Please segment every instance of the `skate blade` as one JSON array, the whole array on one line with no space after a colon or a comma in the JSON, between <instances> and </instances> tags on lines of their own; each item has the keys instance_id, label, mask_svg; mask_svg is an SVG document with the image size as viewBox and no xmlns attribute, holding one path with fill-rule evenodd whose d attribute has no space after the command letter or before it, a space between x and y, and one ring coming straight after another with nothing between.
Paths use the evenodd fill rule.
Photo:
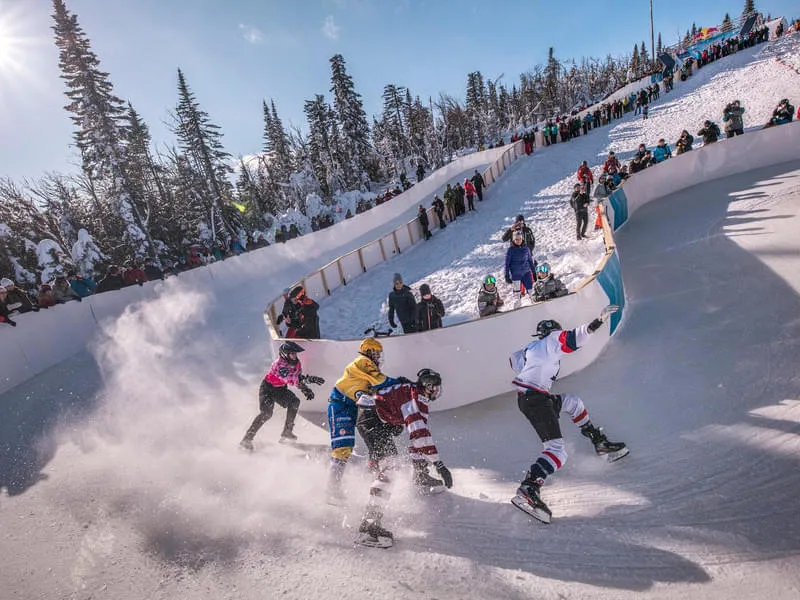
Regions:
<instances>
[{"instance_id":1,"label":"skate blade","mask_svg":"<svg viewBox=\"0 0 800 600\"><path fill-rule=\"evenodd\" d=\"M290 439L288 438L283 438L283 437L279 439L279 444L290 445L295 445L297 442L297 440Z\"/></svg>"},{"instance_id":2,"label":"skate blade","mask_svg":"<svg viewBox=\"0 0 800 600\"><path fill-rule=\"evenodd\" d=\"M354 541L354 545L366 547L386 549L393 547L393 539L386 537L373 537L368 535L364 535Z\"/></svg>"},{"instance_id":3,"label":"skate blade","mask_svg":"<svg viewBox=\"0 0 800 600\"><path fill-rule=\"evenodd\" d=\"M550 524L551 520L551 515L542 509L532 506L527 500L527 499L521 496L515 496L509 501L516 507L535 519L545 524Z\"/></svg>"},{"instance_id":4,"label":"skate blade","mask_svg":"<svg viewBox=\"0 0 800 600\"><path fill-rule=\"evenodd\" d=\"M615 452L609 453L605 455L607 462L611 463L615 462L623 458L629 454L630 450L626 447Z\"/></svg>"},{"instance_id":5,"label":"skate blade","mask_svg":"<svg viewBox=\"0 0 800 600\"><path fill-rule=\"evenodd\" d=\"M424 496L429 496L436 495L442 493L447 489L443 484L442 486L434 486L419 488L417 490L418 494Z\"/></svg>"}]
</instances>

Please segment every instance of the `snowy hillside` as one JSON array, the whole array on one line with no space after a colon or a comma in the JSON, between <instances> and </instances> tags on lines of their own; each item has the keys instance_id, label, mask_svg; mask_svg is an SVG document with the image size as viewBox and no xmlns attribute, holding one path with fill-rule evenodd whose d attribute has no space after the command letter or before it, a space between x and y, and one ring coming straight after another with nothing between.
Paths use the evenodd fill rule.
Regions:
<instances>
[{"instance_id":1,"label":"snowy hillside","mask_svg":"<svg viewBox=\"0 0 800 600\"><path fill-rule=\"evenodd\" d=\"M261 315L265 300L263 274L233 289L193 288L181 277L170 279L157 299L130 308L91 348L0 396L0 489L0 598L151 600L347 599L352 598L512 600L574 598L669 600L680 598L791 600L800 592L800 319L800 276L797 234L800 223L800 161L795 161L704 184L645 206L615 235L625 271L626 319L598 362L556 384L554 392L577 392L584 398L593 421L632 447L631 455L615 465L599 460L567 418L561 419L570 461L542 490L555 516L549 527L534 522L507 503L541 446L511 392L456 410L434 413L430 423L443 460L454 473L454 489L426 499L412 493L407 470L402 473L383 522L398 538L393 550L354 549L352 543L371 481L362 457L352 461L344 481L351 504L342 510L321 501L327 475L328 435L322 414L305 414L295 430L303 445L294 449L277 444L284 413L281 408L258 434L254 455L241 454L236 445L257 411L257 390L269 352ZM477 281L487 272L499 273L504 247L499 234L518 211L533 221L540 253L572 284L593 270L602 250L598 238L578 245L566 197L581 159L596 167L610 147L627 158L642 140L651 146L661 136L672 142L684 127L694 133L706 117L719 121L722 105L738 97L746 108L745 129L761 126L781 97L800 102L800 76L781 62L746 51L707 67L652 107L649 121L628 117L615 125L517 161L472 216L459 220L442 234L360 278L322 305L323 333L356 336L378 316L396 270L415 286L426 280L448 305L450 322L472 317ZM305 275L312 260L276 261L274 289ZM288 258L292 246L264 249ZM784 57L798 54L799 35ZM232 259L219 266L235 270L241 263Z\"/></svg>"},{"instance_id":2,"label":"snowy hillside","mask_svg":"<svg viewBox=\"0 0 800 600\"><path fill-rule=\"evenodd\" d=\"M387 323L387 298L395 271L403 274L405 283L416 290L425 281L446 307L445 326L477 317L477 290L482 278L491 273L497 277L501 294L509 298L511 287L502 282L506 245L500 238L517 214L523 214L536 235L535 256L545 256L556 274L571 288L593 272L603 253L602 236L580 242L575 239L575 221L569 202L579 164L586 159L597 179L609 150L614 150L620 160L628 161L642 142L652 149L662 137L673 147L684 128L694 136L707 118L720 124L724 105L738 98L745 108L745 131L759 128L768 121L779 99L797 97L800 90L797 74L773 57L777 53L787 61L800 54L796 37L746 50L695 71L692 77L650 105L649 120L629 113L626 117L569 142L537 150L533 156L517 160L497 184L486 192L483 204L476 201L477 212L465 215L428 242L379 266L322 301L321 318L323 336L330 339L357 339L373 321ZM698 138L695 148L703 145Z\"/></svg>"}]
</instances>

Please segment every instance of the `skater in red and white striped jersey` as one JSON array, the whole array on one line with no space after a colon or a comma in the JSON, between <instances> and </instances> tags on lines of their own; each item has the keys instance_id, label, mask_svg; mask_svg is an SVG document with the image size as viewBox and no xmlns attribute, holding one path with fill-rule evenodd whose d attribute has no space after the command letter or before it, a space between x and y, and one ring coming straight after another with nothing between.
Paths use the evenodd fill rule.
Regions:
<instances>
[{"instance_id":1,"label":"skater in red and white striped jersey","mask_svg":"<svg viewBox=\"0 0 800 600\"><path fill-rule=\"evenodd\" d=\"M517 493L538 510L542 520L548 522L551 513L539 496L539 490L545 479L563 466L567 459L567 454L559 423L559 416L562 410L566 411L585 437L589 438L598 454L614 454L620 458L628 452L623 442L610 442L600 429L593 426L582 401L578 396L570 394L555 395L550 393L551 386L558 376L561 358L577 350L587 343L589 336L601 327L605 320L619 308L614 305L608 305L597 319L571 330L563 330L558 322L551 320L544 320L538 323L536 335L537 339L510 357L511 366L517 374L512 382L518 393L518 405L520 410L530 422L542 441L544 446L541 454L531 466Z\"/></svg>"},{"instance_id":2,"label":"skater in red and white striped jersey","mask_svg":"<svg viewBox=\"0 0 800 600\"><path fill-rule=\"evenodd\" d=\"M376 545L378 537L392 538L392 534L381 526L384 507L390 497L392 484L399 466L394 438L402 433L404 428L408 431L411 444L408 450L414 466L414 482L420 492L425 494L436 493L452 486L452 475L441 460L428 426L429 409L428 404L440 396L442 383L440 374L426 367L418 372L416 383L401 379L396 383L381 389L376 395L361 394L357 402L358 410L357 427L369 450L370 464L376 475L370 489L370 496L360 530L363 535L361 543ZM428 464L433 464L442 480L431 477L428 472Z\"/></svg>"}]
</instances>

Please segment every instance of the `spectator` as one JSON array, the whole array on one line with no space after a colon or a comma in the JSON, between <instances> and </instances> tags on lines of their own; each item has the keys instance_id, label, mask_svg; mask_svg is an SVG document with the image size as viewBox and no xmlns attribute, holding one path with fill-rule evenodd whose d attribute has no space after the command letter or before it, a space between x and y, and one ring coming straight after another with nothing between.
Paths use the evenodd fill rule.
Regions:
<instances>
[{"instance_id":1,"label":"spectator","mask_svg":"<svg viewBox=\"0 0 800 600\"><path fill-rule=\"evenodd\" d=\"M659 139L658 143L653 153L653 158L656 164L663 162L668 159L672 157L672 153L670 147L666 143L663 138Z\"/></svg>"},{"instance_id":2,"label":"spectator","mask_svg":"<svg viewBox=\"0 0 800 600\"><path fill-rule=\"evenodd\" d=\"M404 284L400 273L395 273L393 277L393 289L389 294L388 298L389 312L388 317L391 328L397 328L395 317L399 320L404 333L412 333L416 331L416 300L410 288Z\"/></svg>"},{"instance_id":3,"label":"spectator","mask_svg":"<svg viewBox=\"0 0 800 600\"><path fill-rule=\"evenodd\" d=\"M51 285L46 283L42 283L39 290L38 300L38 304L40 308L48 308L57 304L57 302Z\"/></svg>"},{"instance_id":4,"label":"spectator","mask_svg":"<svg viewBox=\"0 0 800 600\"><path fill-rule=\"evenodd\" d=\"M790 104L788 99L782 99L773 112L773 115L766 127L785 124L791 122L794 116L794 106Z\"/></svg>"},{"instance_id":5,"label":"spectator","mask_svg":"<svg viewBox=\"0 0 800 600\"><path fill-rule=\"evenodd\" d=\"M417 164L416 174L418 182L422 181L424 177L425 171L424 167L421 161Z\"/></svg>"},{"instance_id":6,"label":"spectator","mask_svg":"<svg viewBox=\"0 0 800 600\"><path fill-rule=\"evenodd\" d=\"M591 202L587 194L582 191L580 184L575 184L574 191L570 200L570 204L575 213L576 219L576 226L577 240L587 238L586 231L588 224L588 207Z\"/></svg>"},{"instance_id":7,"label":"spectator","mask_svg":"<svg viewBox=\"0 0 800 600\"><path fill-rule=\"evenodd\" d=\"M246 251L241 241L237 236L233 236L231 240L230 246L231 252L235 255L240 255Z\"/></svg>"},{"instance_id":8,"label":"spectator","mask_svg":"<svg viewBox=\"0 0 800 600\"><path fill-rule=\"evenodd\" d=\"M4 323L16 328L17 323L9 316L10 312L6 302L8 294L6 290L3 286L0 286L0 323Z\"/></svg>"},{"instance_id":9,"label":"spectator","mask_svg":"<svg viewBox=\"0 0 800 600\"><path fill-rule=\"evenodd\" d=\"M79 297L83 298L93 294L97 286L95 282L91 279L80 277L74 270L67 273L67 278L72 289Z\"/></svg>"},{"instance_id":10,"label":"spectator","mask_svg":"<svg viewBox=\"0 0 800 600\"><path fill-rule=\"evenodd\" d=\"M694 138L688 131L684 129L681 134L677 142L676 141L677 155L679 155L691 151Z\"/></svg>"},{"instance_id":11,"label":"spectator","mask_svg":"<svg viewBox=\"0 0 800 600\"><path fill-rule=\"evenodd\" d=\"M320 332L319 315L318 317L319 305L313 299L309 298L302 286L298 286L302 289L296 293L294 297L298 304L299 324L295 331L294 337L306 339L318 339L321 337Z\"/></svg>"},{"instance_id":12,"label":"spectator","mask_svg":"<svg viewBox=\"0 0 800 600\"><path fill-rule=\"evenodd\" d=\"M532 258L531 251L524 243L524 236L521 230L515 230L512 236L512 243L507 250L505 264L505 281L509 284L513 284L513 282L520 282L520 286L514 286L512 291L515 295L515 308L519 306L521 302L521 296L526 293L531 294L533 286L533 273L536 266Z\"/></svg>"},{"instance_id":13,"label":"spectator","mask_svg":"<svg viewBox=\"0 0 800 600\"><path fill-rule=\"evenodd\" d=\"M297 337L296 332L298 328L302 325L301 321L299 296L305 292L303 286L299 285L294 287L291 291L287 290L284 293L285 302L281 312L277 319L278 326L285 321L287 329L284 337L291 338Z\"/></svg>"},{"instance_id":14,"label":"spectator","mask_svg":"<svg viewBox=\"0 0 800 600\"><path fill-rule=\"evenodd\" d=\"M530 227L527 226L524 220L524 216L520 214L516 218L515 223L502 235L502 241L507 242L512 240L514 232L519 231L522 233L525 244L532 254L535 248L535 237Z\"/></svg>"},{"instance_id":15,"label":"spectator","mask_svg":"<svg viewBox=\"0 0 800 600\"><path fill-rule=\"evenodd\" d=\"M445 205L438 195L435 195L432 203L432 207L437 216L439 223L440 230L446 228L446 224L444 218Z\"/></svg>"},{"instance_id":16,"label":"spectator","mask_svg":"<svg viewBox=\"0 0 800 600\"><path fill-rule=\"evenodd\" d=\"M37 311L40 309L30 299L26 293L22 289L18 288L12 280L8 278L3 278L0 282L0 286L4 289L7 295L5 298L5 305L10 313L16 311L21 314L32 311Z\"/></svg>"},{"instance_id":17,"label":"spectator","mask_svg":"<svg viewBox=\"0 0 800 600\"><path fill-rule=\"evenodd\" d=\"M69 301L75 301L73 300L81 301L82 297L77 294L72 288L66 276L62 274L58 274L52 284L52 288L56 302L60 304L63 304Z\"/></svg>"},{"instance_id":18,"label":"spectator","mask_svg":"<svg viewBox=\"0 0 800 600\"><path fill-rule=\"evenodd\" d=\"M536 268L536 281L533 292L534 301L539 302L567 295L569 293L566 287L561 280L553 276L550 266L547 262L540 262Z\"/></svg>"},{"instance_id":19,"label":"spectator","mask_svg":"<svg viewBox=\"0 0 800 600\"><path fill-rule=\"evenodd\" d=\"M483 189L486 185L484 180L481 174L476 170L475 170L471 180L476 191L477 196L479 201L482 201L483 197Z\"/></svg>"},{"instance_id":20,"label":"spectator","mask_svg":"<svg viewBox=\"0 0 800 600\"><path fill-rule=\"evenodd\" d=\"M603 168L603 172L610 175L613 175L618 173L621 167L619 161L616 157L614 152L610 150L608 157L604 163Z\"/></svg>"},{"instance_id":21,"label":"spectator","mask_svg":"<svg viewBox=\"0 0 800 600\"><path fill-rule=\"evenodd\" d=\"M417 220L419 221L425 241L429 240L433 236L429 230L429 218L426 210L423 205L419 204L418 211Z\"/></svg>"},{"instance_id":22,"label":"spectator","mask_svg":"<svg viewBox=\"0 0 800 600\"><path fill-rule=\"evenodd\" d=\"M442 319L445 314L445 310L442 302L432 294L429 284L423 283L420 287L421 300L417 305L417 325L418 331L426 331L436 329L442 327Z\"/></svg>"},{"instance_id":23,"label":"spectator","mask_svg":"<svg viewBox=\"0 0 800 600\"><path fill-rule=\"evenodd\" d=\"M706 120L702 129L696 134L702 137L704 145L715 143L718 139L720 134L720 130L717 124L709 120Z\"/></svg>"},{"instance_id":24,"label":"spectator","mask_svg":"<svg viewBox=\"0 0 800 600\"><path fill-rule=\"evenodd\" d=\"M649 111L649 104L645 104L642 110L643 120L647 120L648 119Z\"/></svg>"},{"instance_id":25,"label":"spectator","mask_svg":"<svg viewBox=\"0 0 800 600\"><path fill-rule=\"evenodd\" d=\"M743 135L743 115L745 110L741 105L739 100L735 100L735 101L727 105L724 110L722 119L725 124L724 127L727 138L731 138L737 135Z\"/></svg>"},{"instance_id":26,"label":"spectator","mask_svg":"<svg viewBox=\"0 0 800 600\"><path fill-rule=\"evenodd\" d=\"M137 284L141 286L147 281L146 275L139 262L138 261L125 268L122 276L125 286L128 286Z\"/></svg>"},{"instance_id":27,"label":"spectator","mask_svg":"<svg viewBox=\"0 0 800 600\"><path fill-rule=\"evenodd\" d=\"M154 281L160 279L164 279L165 273L158 266L153 258L149 257L144 260L144 272L146 277L148 281Z\"/></svg>"},{"instance_id":28,"label":"spectator","mask_svg":"<svg viewBox=\"0 0 800 600\"><path fill-rule=\"evenodd\" d=\"M97 284L96 293L119 290L126 285L118 266L113 265L108 268L106 276ZM185 258L181 257L185 264Z\"/></svg>"},{"instance_id":29,"label":"spectator","mask_svg":"<svg viewBox=\"0 0 800 600\"><path fill-rule=\"evenodd\" d=\"M504 303L502 298L499 294L496 284L496 278L491 275L487 275L484 279L479 291L477 300L478 304L479 316L484 317L496 314Z\"/></svg>"},{"instance_id":30,"label":"spectator","mask_svg":"<svg viewBox=\"0 0 800 600\"><path fill-rule=\"evenodd\" d=\"M448 220L451 222L457 218L456 203L456 193L449 183L448 183L444 192L444 203L446 208Z\"/></svg>"},{"instance_id":31,"label":"spectator","mask_svg":"<svg viewBox=\"0 0 800 600\"><path fill-rule=\"evenodd\" d=\"M593 184L593 174L591 170L588 166L588 162L584 160L579 168L577 172L577 178L582 187L587 196L590 192Z\"/></svg>"},{"instance_id":32,"label":"spectator","mask_svg":"<svg viewBox=\"0 0 800 600\"><path fill-rule=\"evenodd\" d=\"M474 203L474 197L476 190L473 183L467 178L465 178L463 186L464 189L468 207L468 210L473 211L475 210Z\"/></svg>"},{"instance_id":33,"label":"spectator","mask_svg":"<svg viewBox=\"0 0 800 600\"><path fill-rule=\"evenodd\" d=\"M601 174L594 192L594 197L599 201L604 199L608 197L613 191L613 186L608 179L607 175Z\"/></svg>"}]
</instances>

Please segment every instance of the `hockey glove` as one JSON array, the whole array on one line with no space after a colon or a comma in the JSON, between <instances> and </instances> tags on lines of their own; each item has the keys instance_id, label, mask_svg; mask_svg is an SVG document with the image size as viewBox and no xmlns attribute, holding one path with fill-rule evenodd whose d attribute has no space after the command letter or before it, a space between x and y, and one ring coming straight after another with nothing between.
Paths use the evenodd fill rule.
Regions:
<instances>
[{"instance_id":1,"label":"hockey glove","mask_svg":"<svg viewBox=\"0 0 800 600\"><path fill-rule=\"evenodd\" d=\"M437 472L442 479L445 485L448 489L452 487L453 483L452 475L450 471L444 464L441 460L434 463L434 467L436 468Z\"/></svg>"},{"instance_id":2,"label":"hockey glove","mask_svg":"<svg viewBox=\"0 0 800 600\"><path fill-rule=\"evenodd\" d=\"M324 378L312 375L306 375L305 378L304 378L306 382L317 385L323 385L325 382Z\"/></svg>"},{"instance_id":3,"label":"hockey glove","mask_svg":"<svg viewBox=\"0 0 800 600\"><path fill-rule=\"evenodd\" d=\"M603 309L602 310L599 319L604 322L613 314L619 310L619 305L610 304Z\"/></svg>"},{"instance_id":4,"label":"hockey glove","mask_svg":"<svg viewBox=\"0 0 800 600\"><path fill-rule=\"evenodd\" d=\"M298 384L298 388L304 396L305 396L306 400L313 400L314 398L314 392L303 383Z\"/></svg>"},{"instance_id":5,"label":"hockey glove","mask_svg":"<svg viewBox=\"0 0 800 600\"><path fill-rule=\"evenodd\" d=\"M505 276L505 281L507 284L511 284L512 282L512 280L510 276L508 275Z\"/></svg>"}]
</instances>

